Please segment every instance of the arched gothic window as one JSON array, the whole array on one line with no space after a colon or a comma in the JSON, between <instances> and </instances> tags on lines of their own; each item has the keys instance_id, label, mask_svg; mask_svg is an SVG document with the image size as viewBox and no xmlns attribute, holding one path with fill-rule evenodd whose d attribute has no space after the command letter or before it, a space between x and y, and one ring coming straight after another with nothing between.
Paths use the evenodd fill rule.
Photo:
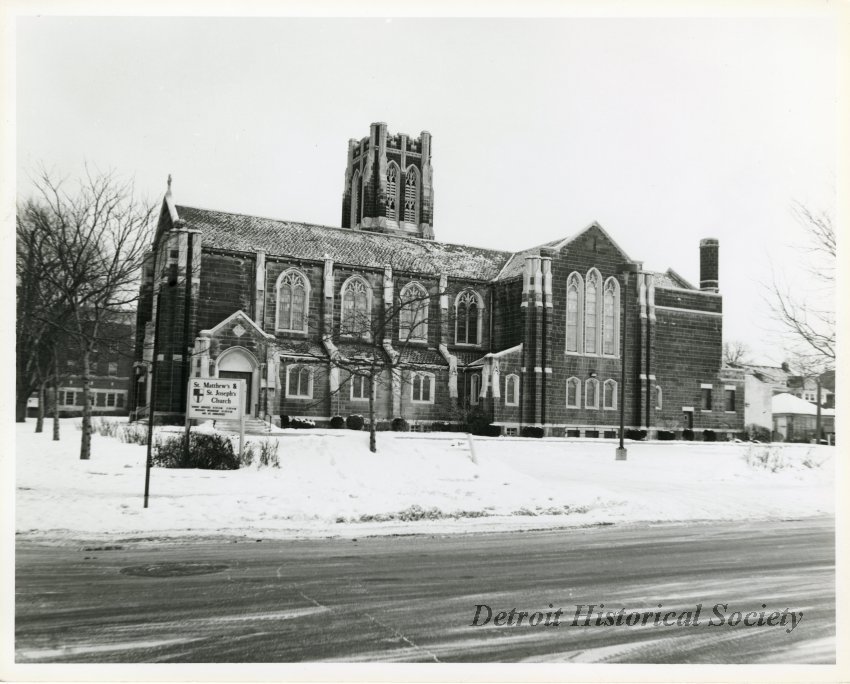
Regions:
<instances>
[{"instance_id":1,"label":"arched gothic window","mask_svg":"<svg viewBox=\"0 0 850 684\"><path fill-rule=\"evenodd\" d=\"M409 166L407 169L405 180L404 221L413 224L418 224L418 172L414 166Z\"/></svg>"},{"instance_id":2,"label":"arched gothic window","mask_svg":"<svg viewBox=\"0 0 850 684\"><path fill-rule=\"evenodd\" d=\"M519 376L512 374L507 377L505 383L505 404L508 406L517 406L519 399Z\"/></svg>"},{"instance_id":3,"label":"arched gothic window","mask_svg":"<svg viewBox=\"0 0 850 684\"><path fill-rule=\"evenodd\" d=\"M410 282L400 292L401 308L399 315L399 338L400 342L411 341L427 341L428 324L429 294L420 283Z\"/></svg>"},{"instance_id":4,"label":"arched gothic window","mask_svg":"<svg viewBox=\"0 0 850 684\"><path fill-rule=\"evenodd\" d=\"M294 269L289 269L280 275L277 282L277 307L276 330L290 332L306 332L307 328L309 296L309 281L302 273Z\"/></svg>"},{"instance_id":5,"label":"arched gothic window","mask_svg":"<svg viewBox=\"0 0 850 684\"><path fill-rule=\"evenodd\" d=\"M366 214L365 203L366 205L366 193L368 182L368 177L364 175L361 182L360 200L359 207L359 222L362 223L363 218Z\"/></svg>"},{"instance_id":6,"label":"arched gothic window","mask_svg":"<svg viewBox=\"0 0 850 684\"><path fill-rule=\"evenodd\" d=\"M581 404L581 400L580 396L581 392L581 384L578 378L572 377L567 380L566 395L566 406L569 408L579 408Z\"/></svg>"},{"instance_id":7,"label":"arched gothic window","mask_svg":"<svg viewBox=\"0 0 850 684\"><path fill-rule=\"evenodd\" d=\"M617 409L617 382L611 378L605 381L603 388L603 409Z\"/></svg>"},{"instance_id":8,"label":"arched gothic window","mask_svg":"<svg viewBox=\"0 0 850 684\"><path fill-rule=\"evenodd\" d=\"M483 304L476 293L471 290L465 290L458 295L455 306L456 338L456 343L477 345L481 343L481 326L483 314Z\"/></svg>"},{"instance_id":9,"label":"arched gothic window","mask_svg":"<svg viewBox=\"0 0 850 684\"><path fill-rule=\"evenodd\" d=\"M594 378L589 378L585 384L585 408L598 408L599 404L599 384L598 380Z\"/></svg>"},{"instance_id":10,"label":"arched gothic window","mask_svg":"<svg viewBox=\"0 0 850 684\"><path fill-rule=\"evenodd\" d=\"M609 277L605 283L603 296L602 337L603 355L618 356L619 330L620 319L619 310L619 285L615 277Z\"/></svg>"},{"instance_id":11,"label":"arched gothic window","mask_svg":"<svg viewBox=\"0 0 850 684\"><path fill-rule=\"evenodd\" d=\"M359 170L356 170L352 178L351 187L351 216L350 227L353 228L360 222L360 199L361 195L360 182L360 175Z\"/></svg>"},{"instance_id":12,"label":"arched gothic window","mask_svg":"<svg viewBox=\"0 0 850 684\"><path fill-rule=\"evenodd\" d=\"M584 328L584 353L590 355L597 355L599 351L599 334L601 294L601 276L595 268L589 271L586 278L585 289Z\"/></svg>"},{"instance_id":13,"label":"arched gothic window","mask_svg":"<svg viewBox=\"0 0 850 684\"><path fill-rule=\"evenodd\" d=\"M580 317L583 295L583 286L582 277L576 272L572 272L567 279L567 290L566 351L569 353L580 353L580 342L581 338L580 331Z\"/></svg>"},{"instance_id":14,"label":"arched gothic window","mask_svg":"<svg viewBox=\"0 0 850 684\"><path fill-rule=\"evenodd\" d=\"M411 381L411 401L417 403L434 403L434 376L432 373L420 372L414 372Z\"/></svg>"},{"instance_id":15,"label":"arched gothic window","mask_svg":"<svg viewBox=\"0 0 850 684\"><path fill-rule=\"evenodd\" d=\"M344 335L357 335L365 337L369 336L371 320L371 289L364 279L354 275L343 284L341 294L342 304L340 333Z\"/></svg>"},{"instance_id":16,"label":"arched gothic window","mask_svg":"<svg viewBox=\"0 0 850 684\"><path fill-rule=\"evenodd\" d=\"M286 391L287 398L312 398L313 388L313 375L311 369L305 366L295 365L289 365L286 370L287 374Z\"/></svg>"},{"instance_id":17,"label":"arched gothic window","mask_svg":"<svg viewBox=\"0 0 850 684\"><path fill-rule=\"evenodd\" d=\"M398 166L394 162L390 162L387 168L386 181L386 218L392 220L398 220L398 195L400 171Z\"/></svg>"}]
</instances>

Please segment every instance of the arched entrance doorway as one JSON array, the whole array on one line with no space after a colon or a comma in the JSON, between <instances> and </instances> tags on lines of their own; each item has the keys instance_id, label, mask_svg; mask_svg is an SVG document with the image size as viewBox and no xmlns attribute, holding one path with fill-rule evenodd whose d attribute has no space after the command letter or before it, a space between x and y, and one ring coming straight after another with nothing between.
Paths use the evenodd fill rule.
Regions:
<instances>
[{"instance_id":1,"label":"arched entrance doorway","mask_svg":"<svg viewBox=\"0 0 850 684\"><path fill-rule=\"evenodd\" d=\"M223 378L242 379L246 380L246 394L247 400L246 415L255 416L258 401L257 396L259 382L258 373L259 365L252 353L241 347L231 347L223 352L218 358L216 363L217 377Z\"/></svg>"}]
</instances>

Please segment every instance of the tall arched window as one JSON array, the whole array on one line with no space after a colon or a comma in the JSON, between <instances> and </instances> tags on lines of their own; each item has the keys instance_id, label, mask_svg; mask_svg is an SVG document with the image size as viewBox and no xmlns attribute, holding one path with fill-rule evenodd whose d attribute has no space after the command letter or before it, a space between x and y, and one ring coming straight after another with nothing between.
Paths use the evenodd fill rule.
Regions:
<instances>
[{"instance_id":1,"label":"tall arched window","mask_svg":"<svg viewBox=\"0 0 850 684\"><path fill-rule=\"evenodd\" d=\"M407 169L405 180L404 221L409 223L418 224L418 174L417 169L413 166L409 166Z\"/></svg>"},{"instance_id":2,"label":"tall arched window","mask_svg":"<svg viewBox=\"0 0 850 684\"><path fill-rule=\"evenodd\" d=\"M354 228L356 224L360 223L360 198L361 194L360 185L360 173L358 169L352 177L351 186L351 216L350 227Z\"/></svg>"},{"instance_id":3,"label":"tall arched window","mask_svg":"<svg viewBox=\"0 0 850 684\"><path fill-rule=\"evenodd\" d=\"M566 393L566 406L569 408L579 408L581 404L580 398L581 390L581 384L578 378L572 377L567 380Z\"/></svg>"},{"instance_id":4,"label":"tall arched window","mask_svg":"<svg viewBox=\"0 0 850 684\"><path fill-rule=\"evenodd\" d=\"M569 275L567 282L566 317L566 351L569 353L580 353L580 315L583 291L583 286L582 277L576 271Z\"/></svg>"},{"instance_id":5,"label":"tall arched window","mask_svg":"<svg viewBox=\"0 0 850 684\"><path fill-rule=\"evenodd\" d=\"M365 209L367 193L368 177L364 175L361 181L360 201L359 208L359 222L362 223L363 218L366 214L366 207Z\"/></svg>"},{"instance_id":6,"label":"tall arched window","mask_svg":"<svg viewBox=\"0 0 850 684\"><path fill-rule=\"evenodd\" d=\"M505 383L505 405L510 406L517 406L519 398L519 376L512 374L507 376Z\"/></svg>"},{"instance_id":7,"label":"tall arched window","mask_svg":"<svg viewBox=\"0 0 850 684\"><path fill-rule=\"evenodd\" d=\"M398 220L398 195L400 172L399 167L392 161L388 164L386 178L386 218L392 220Z\"/></svg>"},{"instance_id":8,"label":"tall arched window","mask_svg":"<svg viewBox=\"0 0 850 684\"><path fill-rule=\"evenodd\" d=\"M617 409L617 382L611 378L605 381L603 388L603 409Z\"/></svg>"},{"instance_id":9,"label":"tall arched window","mask_svg":"<svg viewBox=\"0 0 850 684\"><path fill-rule=\"evenodd\" d=\"M600 300L601 277L597 269L591 269L587 275L585 286L584 331L584 353L590 355L598 355L599 337L598 333L600 320L599 311Z\"/></svg>"},{"instance_id":10,"label":"tall arched window","mask_svg":"<svg viewBox=\"0 0 850 684\"><path fill-rule=\"evenodd\" d=\"M458 295L455 306L456 320L456 344L480 344L481 322L483 314L483 304L475 292L471 290L465 290Z\"/></svg>"},{"instance_id":11,"label":"tall arched window","mask_svg":"<svg viewBox=\"0 0 850 684\"><path fill-rule=\"evenodd\" d=\"M609 277L605 283L603 296L602 337L603 355L618 356L619 327L619 285L615 277Z\"/></svg>"},{"instance_id":12,"label":"tall arched window","mask_svg":"<svg viewBox=\"0 0 850 684\"><path fill-rule=\"evenodd\" d=\"M598 380L594 378L589 378L585 384L585 408L598 408L599 404L599 384Z\"/></svg>"},{"instance_id":13,"label":"tall arched window","mask_svg":"<svg viewBox=\"0 0 850 684\"><path fill-rule=\"evenodd\" d=\"M411 401L415 403L434 403L434 376L432 373L420 372L414 372L411 381Z\"/></svg>"},{"instance_id":14,"label":"tall arched window","mask_svg":"<svg viewBox=\"0 0 850 684\"><path fill-rule=\"evenodd\" d=\"M663 395L661 386L657 385L655 387L656 396L656 400L655 405L656 410L662 410L663 406Z\"/></svg>"},{"instance_id":15,"label":"tall arched window","mask_svg":"<svg viewBox=\"0 0 850 684\"><path fill-rule=\"evenodd\" d=\"M277 307L276 330L288 332L307 332L307 319L309 300L309 281L302 273L294 269L289 269L280 275L277 282Z\"/></svg>"},{"instance_id":16,"label":"tall arched window","mask_svg":"<svg viewBox=\"0 0 850 684\"><path fill-rule=\"evenodd\" d=\"M368 337L371 325L371 289L364 279L357 276L352 276L343 284L341 294L342 304L340 333L346 335L357 335Z\"/></svg>"},{"instance_id":17,"label":"tall arched window","mask_svg":"<svg viewBox=\"0 0 850 684\"><path fill-rule=\"evenodd\" d=\"M312 398L313 382L312 372L307 366L293 365L289 365L286 370L287 375L286 390L286 394L287 398Z\"/></svg>"},{"instance_id":18,"label":"tall arched window","mask_svg":"<svg viewBox=\"0 0 850 684\"><path fill-rule=\"evenodd\" d=\"M428 323L429 295L426 289L419 283L411 282L402 289L400 294L401 304L399 315L399 338L400 342L409 341L427 341Z\"/></svg>"}]
</instances>

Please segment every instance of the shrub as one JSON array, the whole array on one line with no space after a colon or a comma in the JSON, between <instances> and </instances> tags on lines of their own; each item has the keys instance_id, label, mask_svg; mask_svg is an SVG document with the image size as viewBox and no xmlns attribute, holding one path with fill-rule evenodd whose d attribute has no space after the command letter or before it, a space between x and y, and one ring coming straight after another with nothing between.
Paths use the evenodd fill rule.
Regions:
<instances>
[{"instance_id":1,"label":"shrub","mask_svg":"<svg viewBox=\"0 0 850 684\"><path fill-rule=\"evenodd\" d=\"M772 437L771 430L768 428L754 424L748 424L746 427L746 435L745 439L754 440L761 442L772 442Z\"/></svg>"},{"instance_id":2,"label":"shrub","mask_svg":"<svg viewBox=\"0 0 850 684\"><path fill-rule=\"evenodd\" d=\"M784 457L781 451L772 447L764 447L750 446L745 454L744 458L749 466L756 468L765 469L775 473L789 466Z\"/></svg>"},{"instance_id":3,"label":"shrub","mask_svg":"<svg viewBox=\"0 0 850 684\"><path fill-rule=\"evenodd\" d=\"M141 445L147 445L148 431L146 426L140 425L128 425L118 434L119 442Z\"/></svg>"},{"instance_id":4,"label":"shrub","mask_svg":"<svg viewBox=\"0 0 850 684\"><path fill-rule=\"evenodd\" d=\"M260 467L270 467L279 468L279 459L278 455L279 441L275 438L265 438L252 444L257 451L258 461Z\"/></svg>"},{"instance_id":5,"label":"shrub","mask_svg":"<svg viewBox=\"0 0 850 684\"><path fill-rule=\"evenodd\" d=\"M315 422L311 420L306 419L290 418L288 427L296 429L308 429L315 428Z\"/></svg>"},{"instance_id":6,"label":"shrub","mask_svg":"<svg viewBox=\"0 0 850 684\"><path fill-rule=\"evenodd\" d=\"M630 428L625 430L625 435L624 435L627 439L639 441L645 439L647 435L647 430L641 429Z\"/></svg>"},{"instance_id":7,"label":"shrub","mask_svg":"<svg viewBox=\"0 0 850 684\"><path fill-rule=\"evenodd\" d=\"M693 441L694 437L694 431L691 429L684 429L682 433L682 436L684 440Z\"/></svg>"},{"instance_id":8,"label":"shrub","mask_svg":"<svg viewBox=\"0 0 850 684\"><path fill-rule=\"evenodd\" d=\"M290 427L290 418L288 415L282 414L280 416L280 427L282 428L286 428Z\"/></svg>"},{"instance_id":9,"label":"shrub","mask_svg":"<svg viewBox=\"0 0 850 684\"><path fill-rule=\"evenodd\" d=\"M345 419L341 416L336 415L331 418L330 423L330 428L335 429L341 429L345 428L346 424Z\"/></svg>"},{"instance_id":10,"label":"shrub","mask_svg":"<svg viewBox=\"0 0 850 684\"><path fill-rule=\"evenodd\" d=\"M376 432L390 431L392 426L391 422L387 420L377 420L375 427Z\"/></svg>"},{"instance_id":11,"label":"shrub","mask_svg":"<svg viewBox=\"0 0 850 684\"><path fill-rule=\"evenodd\" d=\"M435 432L446 432L453 431L451 426L445 422L436 421L432 423L430 427L430 431Z\"/></svg>"},{"instance_id":12,"label":"shrub","mask_svg":"<svg viewBox=\"0 0 850 684\"><path fill-rule=\"evenodd\" d=\"M666 441L675 440L675 432L671 430L658 430L657 436L658 440Z\"/></svg>"},{"instance_id":13,"label":"shrub","mask_svg":"<svg viewBox=\"0 0 850 684\"><path fill-rule=\"evenodd\" d=\"M544 435L544 428L536 426L524 426L521 431L521 437L542 438Z\"/></svg>"},{"instance_id":14,"label":"shrub","mask_svg":"<svg viewBox=\"0 0 850 684\"><path fill-rule=\"evenodd\" d=\"M710 442L716 442L716 431L709 429L705 429L707 430L703 430L702 437L703 435L703 441Z\"/></svg>"},{"instance_id":15,"label":"shrub","mask_svg":"<svg viewBox=\"0 0 850 684\"><path fill-rule=\"evenodd\" d=\"M347 417L345 422L348 429L355 430L362 430L365 422L363 416L358 414L352 414Z\"/></svg>"},{"instance_id":16,"label":"shrub","mask_svg":"<svg viewBox=\"0 0 850 684\"><path fill-rule=\"evenodd\" d=\"M392 420L391 427L392 431L399 432L405 432L410 431L410 427L407 421L402 417L397 417Z\"/></svg>"},{"instance_id":17,"label":"shrub","mask_svg":"<svg viewBox=\"0 0 850 684\"><path fill-rule=\"evenodd\" d=\"M193 468L217 470L234 470L239 468L240 464L229 438L225 435L214 433L191 433L189 442L188 459L184 453L185 435L181 435L163 439L156 444L153 451L152 459L155 466L170 468Z\"/></svg>"},{"instance_id":18,"label":"shrub","mask_svg":"<svg viewBox=\"0 0 850 684\"><path fill-rule=\"evenodd\" d=\"M106 419L102 417L97 417L92 419L91 423L93 432L99 435L114 438L118 436L123 426L116 421Z\"/></svg>"}]
</instances>

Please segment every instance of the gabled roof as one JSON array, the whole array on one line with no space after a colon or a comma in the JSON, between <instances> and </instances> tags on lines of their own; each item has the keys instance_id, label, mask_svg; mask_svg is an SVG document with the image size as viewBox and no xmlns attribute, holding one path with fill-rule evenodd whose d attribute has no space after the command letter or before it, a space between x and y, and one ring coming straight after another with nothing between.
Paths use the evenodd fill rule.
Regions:
<instances>
[{"instance_id":1,"label":"gabled roof","mask_svg":"<svg viewBox=\"0 0 850 684\"><path fill-rule=\"evenodd\" d=\"M608 233L595 221L572 235L565 238L561 238L524 250L514 253L498 275L496 280L506 280L518 277L523 273L525 257L539 255L541 250L548 247L559 251L592 229L598 230L610 242L613 247L623 255L624 261L628 262L633 261Z\"/></svg>"},{"instance_id":2,"label":"gabled roof","mask_svg":"<svg viewBox=\"0 0 850 684\"><path fill-rule=\"evenodd\" d=\"M772 397L772 411L774 415L781 414L810 415L816 415L817 409L816 405L793 395L788 393L781 393ZM834 409L829 409L821 408L821 415L835 415Z\"/></svg>"},{"instance_id":3,"label":"gabled roof","mask_svg":"<svg viewBox=\"0 0 850 684\"><path fill-rule=\"evenodd\" d=\"M297 259L320 260L325 254L337 263L370 268L382 268L389 265L398 270L435 275L445 274L449 277L482 280L493 280L511 256L511 252L438 242L430 240L271 219L182 206L178 206L177 210L186 227L201 230L204 247L243 252L263 250L272 255L290 256Z\"/></svg>"}]
</instances>

